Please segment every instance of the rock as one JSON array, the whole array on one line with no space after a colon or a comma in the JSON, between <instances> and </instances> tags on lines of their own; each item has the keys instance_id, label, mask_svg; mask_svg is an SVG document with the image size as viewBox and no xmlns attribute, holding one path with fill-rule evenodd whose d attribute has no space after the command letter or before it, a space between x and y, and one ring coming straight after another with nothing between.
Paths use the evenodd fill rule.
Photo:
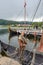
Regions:
<instances>
[{"instance_id":1,"label":"rock","mask_svg":"<svg viewBox=\"0 0 43 65\"><path fill-rule=\"evenodd\" d=\"M6 57L1 57L0 60L0 65L21 65L19 62L13 59Z\"/></svg>"}]
</instances>

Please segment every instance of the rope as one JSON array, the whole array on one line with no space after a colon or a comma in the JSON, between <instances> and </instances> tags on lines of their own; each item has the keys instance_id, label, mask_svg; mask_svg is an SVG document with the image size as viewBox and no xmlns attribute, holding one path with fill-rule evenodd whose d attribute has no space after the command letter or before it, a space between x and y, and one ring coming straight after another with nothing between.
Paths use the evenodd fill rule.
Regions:
<instances>
[{"instance_id":1,"label":"rope","mask_svg":"<svg viewBox=\"0 0 43 65\"><path fill-rule=\"evenodd\" d=\"M32 20L33 21L37 12L41 2L41 0L40 0L37 7Z\"/></svg>"},{"instance_id":2,"label":"rope","mask_svg":"<svg viewBox=\"0 0 43 65\"><path fill-rule=\"evenodd\" d=\"M19 13L15 19L16 20L17 20L23 9L19 12Z\"/></svg>"},{"instance_id":3,"label":"rope","mask_svg":"<svg viewBox=\"0 0 43 65\"><path fill-rule=\"evenodd\" d=\"M35 44L33 48L33 57L30 65L34 65L35 61L35 60L36 48L37 45L36 40L36 36L34 36L35 40ZM30 53L31 53L31 52L30 51Z\"/></svg>"},{"instance_id":4,"label":"rope","mask_svg":"<svg viewBox=\"0 0 43 65\"><path fill-rule=\"evenodd\" d=\"M33 54L33 56L32 61L30 65L34 65L35 61L35 57L36 49L34 49Z\"/></svg>"}]
</instances>

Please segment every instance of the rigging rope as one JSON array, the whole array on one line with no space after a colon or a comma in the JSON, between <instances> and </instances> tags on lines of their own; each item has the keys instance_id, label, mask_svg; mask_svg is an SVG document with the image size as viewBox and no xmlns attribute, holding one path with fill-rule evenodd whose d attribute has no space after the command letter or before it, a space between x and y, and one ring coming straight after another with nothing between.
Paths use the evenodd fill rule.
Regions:
<instances>
[{"instance_id":1,"label":"rigging rope","mask_svg":"<svg viewBox=\"0 0 43 65\"><path fill-rule=\"evenodd\" d=\"M41 2L41 0L39 1L38 5L34 14L33 19L32 19L32 23L35 17ZM36 51L33 52L33 58L32 58L32 61L30 65L34 65L35 62L35 54L36 54ZM33 49L34 50L34 49ZM35 50L36 50L36 49Z\"/></svg>"},{"instance_id":2,"label":"rigging rope","mask_svg":"<svg viewBox=\"0 0 43 65\"><path fill-rule=\"evenodd\" d=\"M35 17L39 7L41 2L41 0L40 0L37 6L36 10L32 19L32 23ZM15 19L16 20L17 20L23 10L23 8L19 13Z\"/></svg>"},{"instance_id":3,"label":"rigging rope","mask_svg":"<svg viewBox=\"0 0 43 65\"><path fill-rule=\"evenodd\" d=\"M15 19L16 21L23 10L22 8L21 10L16 17Z\"/></svg>"},{"instance_id":4,"label":"rigging rope","mask_svg":"<svg viewBox=\"0 0 43 65\"><path fill-rule=\"evenodd\" d=\"M34 53L33 51L33 56L32 61L30 65L34 65L35 61L35 60L36 48L33 49ZM41 0L40 0L37 7L32 20L33 21L37 12L41 2Z\"/></svg>"},{"instance_id":5,"label":"rigging rope","mask_svg":"<svg viewBox=\"0 0 43 65\"><path fill-rule=\"evenodd\" d=\"M39 7L41 2L41 0L40 0L37 7L32 20L32 23L35 17Z\"/></svg>"}]
</instances>

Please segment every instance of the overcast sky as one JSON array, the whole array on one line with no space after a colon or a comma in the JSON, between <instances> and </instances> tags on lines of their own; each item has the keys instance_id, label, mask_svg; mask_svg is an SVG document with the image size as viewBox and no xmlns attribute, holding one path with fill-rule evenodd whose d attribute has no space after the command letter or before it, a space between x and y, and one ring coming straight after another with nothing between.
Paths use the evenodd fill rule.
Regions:
<instances>
[{"instance_id":1,"label":"overcast sky","mask_svg":"<svg viewBox=\"0 0 43 65\"><path fill-rule=\"evenodd\" d=\"M24 6L24 0L0 0L0 19L8 19L8 20L23 20L24 19L24 7L23 6ZM26 7L27 7L27 18L28 20L32 20L33 17L36 10L37 6L40 0L26 0L27 3L27 6ZM35 17L35 20L38 20L39 21L39 20L43 20L43 0L41 0L41 2ZM19 15L19 16L18 16ZM17 16L18 16L18 17Z\"/></svg>"}]
</instances>

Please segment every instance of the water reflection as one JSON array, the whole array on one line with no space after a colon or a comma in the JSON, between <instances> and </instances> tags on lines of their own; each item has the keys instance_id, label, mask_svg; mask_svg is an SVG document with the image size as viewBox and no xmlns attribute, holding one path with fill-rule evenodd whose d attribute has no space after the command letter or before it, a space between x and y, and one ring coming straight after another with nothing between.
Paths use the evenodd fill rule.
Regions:
<instances>
[{"instance_id":1,"label":"water reflection","mask_svg":"<svg viewBox=\"0 0 43 65\"><path fill-rule=\"evenodd\" d=\"M10 42L10 46L11 45L14 46L18 48L19 46L18 41L18 37L16 36L12 38ZM9 44L8 42L9 42L8 38L9 34L2 34L4 35L0 35L0 40L1 40L7 44ZM28 50L32 50L34 45L33 41L28 40L27 42L28 42L26 46L27 51Z\"/></svg>"}]
</instances>

